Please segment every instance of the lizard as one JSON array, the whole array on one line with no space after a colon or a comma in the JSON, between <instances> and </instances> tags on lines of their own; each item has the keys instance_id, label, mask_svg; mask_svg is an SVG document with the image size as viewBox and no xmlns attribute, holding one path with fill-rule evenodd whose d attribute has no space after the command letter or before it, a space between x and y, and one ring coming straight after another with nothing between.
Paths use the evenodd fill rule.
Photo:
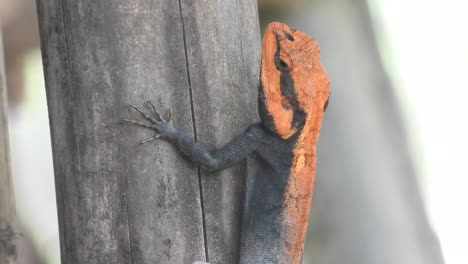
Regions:
<instances>
[{"instance_id":1,"label":"lizard","mask_svg":"<svg viewBox=\"0 0 468 264\"><path fill-rule=\"evenodd\" d=\"M322 117L327 108L330 94L328 74L320 62L320 47L315 39L280 22L273 22L268 25L263 35L260 80L258 92L258 111L261 122L256 123L247 128L245 132L219 149L211 150L194 141L193 137L183 133L168 120L160 115L151 103L153 113L146 112L130 104L147 122L125 119L125 122L145 127L155 131L155 136L140 143L144 143L159 138L170 142L192 161L208 171L217 171L230 167L239 162L247 159L247 171L241 222L241 234L239 250L239 264L271 263L276 264L297 264L301 263L311 203L316 167L316 147L320 130Z\"/></svg>"}]
</instances>

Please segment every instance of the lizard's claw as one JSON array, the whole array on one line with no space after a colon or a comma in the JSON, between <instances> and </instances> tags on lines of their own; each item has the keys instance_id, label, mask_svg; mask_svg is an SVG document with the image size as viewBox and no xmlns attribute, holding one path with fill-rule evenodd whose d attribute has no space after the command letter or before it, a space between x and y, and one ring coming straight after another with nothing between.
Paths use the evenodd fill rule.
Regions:
<instances>
[{"instance_id":1,"label":"lizard's claw","mask_svg":"<svg viewBox=\"0 0 468 264\"><path fill-rule=\"evenodd\" d=\"M162 121L166 121L163 118L156 109L156 108L152 102L150 101L148 101L147 104L149 104L152 109L155 116L156 116L157 120Z\"/></svg>"},{"instance_id":2,"label":"lizard's claw","mask_svg":"<svg viewBox=\"0 0 468 264\"><path fill-rule=\"evenodd\" d=\"M127 123L140 126L154 130L156 130L156 127L153 125L151 125L137 121L128 119L123 119L122 121L126 123ZM140 141L140 144L144 144L146 143L160 138L160 134L158 132L155 136L148 138L145 139Z\"/></svg>"},{"instance_id":3,"label":"lizard's claw","mask_svg":"<svg viewBox=\"0 0 468 264\"><path fill-rule=\"evenodd\" d=\"M140 141L140 144L144 144L149 142L152 141L153 141L160 138L160 136L161 135L157 134L154 136L149 138L143 139L145 140Z\"/></svg>"},{"instance_id":4,"label":"lizard's claw","mask_svg":"<svg viewBox=\"0 0 468 264\"><path fill-rule=\"evenodd\" d=\"M155 115L157 120L160 121L168 123L171 123L172 119L172 108L169 109L168 119L167 117L167 119L162 116L156 109L156 108L152 102L151 101L147 101L147 103L151 108L153 111L154 115Z\"/></svg>"},{"instance_id":5,"label":"lizard's claw","mask_svg":"<svg viewBox=\"0 0 468 264\"><path fill-rule=\"evenodd\" d=\"M123 122L144 127L156 131L156 134L153 136L140 141L140 144L144 144L151 141L168 136L173 128L170 124L170 122L163 118L156 110L155 106L148 100L148 105L152 108L155 118L151 117L151 115L145 112L132 104L127 104L130 108L136 111L145 119L150 123L145 123L137 120L125 119L122 120Z\"/></svg>"},{"instance_id":6,"label":"lizard's claw","mask_svg":"<svg viewBox=\"0 0 468 264\"><path fill-rule=\"evenodd\" d=\"M123 119L122 121L127 123L141 126L151 129L153 129L155 128L151 125L137 121L128 119Z\"/></svg>"},{"instance_id":7,"label":"lizard's claw","mask_svg":"<svg viewBox=\"0 0 468 264\"><path fill-rule=\"evenodd\" d=\"M156 120L151 117L143 111L135 106L131 104L129 104L129 108L130 107L140 113L142 116L143 117L147 120L154 124L158 122L158 120Z\"/></svg>"}]
</instances>

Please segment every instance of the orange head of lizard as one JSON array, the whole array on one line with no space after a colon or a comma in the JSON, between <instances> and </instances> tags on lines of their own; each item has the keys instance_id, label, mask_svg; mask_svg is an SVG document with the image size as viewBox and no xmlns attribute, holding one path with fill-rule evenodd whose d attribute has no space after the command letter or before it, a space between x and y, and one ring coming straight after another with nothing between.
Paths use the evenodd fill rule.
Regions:
<instances>
[{"instance_id":1,"label":"orange head of lizard","mask_svg":"<svg viewBox=\"0 0 468 264\"><path fill-rule=\"evenodd\" d=\"M291 29L287 25L277 22L268 24L264 34L262 48L261 87L259 93L259 111L261 119L267 128L286 140L301 130L308 118L317 113L321 116L327 105L329 94L329 80L326 72L320 62L320 50L317 42L311 37L301 32Z\"/></svg>"}]
</instances>

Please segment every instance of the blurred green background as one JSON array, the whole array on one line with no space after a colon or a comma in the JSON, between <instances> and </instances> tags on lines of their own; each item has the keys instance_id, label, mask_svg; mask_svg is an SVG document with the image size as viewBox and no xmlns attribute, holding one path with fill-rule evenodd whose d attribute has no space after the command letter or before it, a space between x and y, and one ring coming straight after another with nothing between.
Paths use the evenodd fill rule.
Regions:
<instances>
[{"instance_id":1,"label":"blurred green background","mask_svg":"<svg viewBox=\"0 0 468 264\"><path fill-rule=\"evenodd\" d=\"M304 263L433 263L468 264L468 254L465 248L468 231L467 191L468 181L465 153L468 148L467 104L468 86L468 2L451 0L370 0L366 1L324 0L263 1L258 2L262 30L269 21L281 21L315 37L321 45L322 61L330 74L332 94L319 145L317 183L304 259ZM37 19L33 0L0 0L0 20L3 32L9 93L9 119L13 172L19 221L25 234L20 245L19 263L60 263L53 171L46 101L37 29Z\"/></svg>"}]
</instances>

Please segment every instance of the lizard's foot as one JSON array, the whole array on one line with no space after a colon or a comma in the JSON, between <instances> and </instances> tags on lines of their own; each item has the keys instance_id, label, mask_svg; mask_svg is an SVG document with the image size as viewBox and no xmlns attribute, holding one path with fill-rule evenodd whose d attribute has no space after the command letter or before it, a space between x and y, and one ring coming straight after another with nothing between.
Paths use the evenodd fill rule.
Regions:
<instances>
[{"instance_id":1,"label":"lizard's foot","mask_svg":"<svg viewBox=\"0 0 468 264\"><path fill-rule=\"evenodd\" d=\"M137 120L123 119L123 122L144 127L152 130L157 132L154 136L140 141L141 144L143 144L160 138L169 137L171 133L174 129L172 126L171 121L172 109L169 113L169 117L166 119L159 114L156 109L154 105L150 102L148 102L152 109L154 113L155 118L154 118L145 112L134 105L130 104L128 106L139 113L143 118L149 122L149 124L141 122Z\"/></svg>"}]
</instances>

